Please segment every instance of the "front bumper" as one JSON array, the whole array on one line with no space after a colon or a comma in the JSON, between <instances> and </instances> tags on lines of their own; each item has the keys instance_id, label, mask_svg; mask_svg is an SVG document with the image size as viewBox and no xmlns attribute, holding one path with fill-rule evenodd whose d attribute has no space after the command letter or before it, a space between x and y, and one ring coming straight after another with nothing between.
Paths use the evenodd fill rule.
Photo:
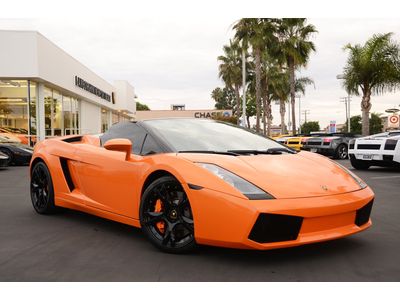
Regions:
<instances>
[{"instance_id":1,"label":"front bumper","mask_svg":"<svg viewBox=\"0 0 400 300\"><path fill-rule=\"evenodd\" d=\"M363 223L357 222L357 212L371 202L375 196L369 187L355 192L319 197L266 200L247 200L231 196L223 193L205 189L195 191L190 190L188 195L191 202L195 225L195 238L198 243L216 246L235 248L265 250L269 249L289 247L335 239L350 235L366 229L372 224L368 213L367 220ZM294 222L292 226L299 226L298 231L295 236L290 236L288 240L278 238L276 241L267 238L263 239L254 238L254 228L261 215L273 215L289 217L294 217L301 220L301 224Z\"/></svg>"}]
</instances>

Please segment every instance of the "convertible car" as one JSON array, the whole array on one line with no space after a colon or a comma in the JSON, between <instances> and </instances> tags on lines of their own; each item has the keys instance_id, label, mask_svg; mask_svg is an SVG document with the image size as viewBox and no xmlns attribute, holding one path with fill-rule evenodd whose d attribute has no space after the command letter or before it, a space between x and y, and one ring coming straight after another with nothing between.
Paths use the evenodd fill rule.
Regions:
<instances>
[{"instance_id":1,"label":"convertible car","mask_svg":"<svg viewBox=\"0 0 400 300\"><path fill-rule=\"evenodd\" d=\"M372 190L359 178L347 169L325 157L307 152L297 152L272 140L238 127L221 122L202 119L158 119L135 122L118 123L101 136L81 135L49 139L38 143L35 147L30 167L31 181L31 197L34 209L41 214L54 213L62 207L78 210L141 228L151 243L166 252L179 253L191 250L198 244L247 249L270 249L294 246L344 237L367 229L371 224L370 215L374 197Z\"/></svg>"}]
</instances>

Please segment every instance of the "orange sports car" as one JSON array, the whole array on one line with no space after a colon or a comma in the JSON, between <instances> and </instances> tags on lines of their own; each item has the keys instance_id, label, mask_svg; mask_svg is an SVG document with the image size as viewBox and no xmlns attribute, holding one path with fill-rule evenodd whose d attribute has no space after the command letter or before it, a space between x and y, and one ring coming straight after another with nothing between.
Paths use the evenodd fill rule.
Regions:
<instances>
[{"instance_id":1,"label":"orange sports car","mask_svg":"<svg viewBox=\"0 0 400 300\"><path fill-rule=\"evenodd\" d=\"M179 253L191 250L198 244L249 249L269 249L294 246L344 237L367 229L371 224L370 215L374 197L372 190L359 178L347 169L325 157L307 152L297 152L268 138L257 135L245 129L217 121L201 119L159 119L136 122L117 123L101 136L81 135L49 139L38 143L35 147L30 167L31 181L31 197L34 209L41 214L54 213L62 207L78 210L141 228L148 240L163 251Z\"/></svg>"}]
</instances>

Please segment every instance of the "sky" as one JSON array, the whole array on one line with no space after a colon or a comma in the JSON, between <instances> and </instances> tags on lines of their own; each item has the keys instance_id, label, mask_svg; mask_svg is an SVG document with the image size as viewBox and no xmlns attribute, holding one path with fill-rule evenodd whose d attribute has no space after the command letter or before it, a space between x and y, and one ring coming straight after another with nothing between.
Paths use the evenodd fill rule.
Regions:
<instances>
[{"instance_id":1,"label":"sky","mask_svg":"<svg viewBox=\"0 0 400 300\"><path fill-rule=\"evenodd\" d=\"M232 35L231 26L238 18L231 15L217 17L211 14L205 21L204 16L195 16L186 17L182 14L174 17L158 15L146 15L133 18L122 16L118 18L68 18L64 17L54 18L36 18L0 19L0 29L25 30L37 30L72 56L111 83L115 80L127 80L133 85L140 101L150 106L151 109L169 109L171 104L185 104L187 109L212 109L215 103L210 96L211 92L215 87L224 85L218 77L218 55L222 54L222 46L227 43ZM311 86L307 87L306 95L301 98L301 110L309 110L307 120L317 120L323 128L333 119L339 124L345 122L345 107L340 98L347 96L336 76L341 74L346 61L347 53L342 49L345 44L363 43L375 33L393 32L395 41L400 42L400 19L382 18L330 18L309 18L308 22L316 26L318 33L311 37L316 46L317 51L311 55L308 66L300 72L299 76L309 76L315 81L315 89ZM400 106L400 92L372 97L372 112L384 113L385 109ZM351 115L360 114L360 97L352 96ZM273 104L274 124L279 124L279 106Z\"/></svg>"}]
</instances>

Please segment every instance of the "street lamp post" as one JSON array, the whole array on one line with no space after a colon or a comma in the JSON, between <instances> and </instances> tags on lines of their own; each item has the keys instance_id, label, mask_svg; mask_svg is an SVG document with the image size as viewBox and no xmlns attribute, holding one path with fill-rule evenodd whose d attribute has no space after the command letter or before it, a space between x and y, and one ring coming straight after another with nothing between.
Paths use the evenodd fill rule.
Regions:
<instances>
[{"instance_id":1,"label":"street lamp post","mask_svg":"<svg viewBox=\"0 0 400 300\"><path fill-rule=\"evenodd\" d=\"M350 133L351 128L350 123L351 116L350 111L350 103L351 99L349 91L347 91L347 95L348 94L345 101L344 100L346 107L346 113L347 127L347 131ZM344 74L340 74L336 76L336 78L341 80L345 79L345 78Z\"/></svg>"},{"instance_id":2,"label":"street lamp post","mask_svg":"<svg viewBox=\"0 0 400 300\"><path fill-rule=\"evenodd\" d=\"M242 109L242 126L245 127L246 127L246 59L245 50L243 46L242 55L242 79L243 93L242 100L243 98Z\"/></svg>"}]
</instances>

